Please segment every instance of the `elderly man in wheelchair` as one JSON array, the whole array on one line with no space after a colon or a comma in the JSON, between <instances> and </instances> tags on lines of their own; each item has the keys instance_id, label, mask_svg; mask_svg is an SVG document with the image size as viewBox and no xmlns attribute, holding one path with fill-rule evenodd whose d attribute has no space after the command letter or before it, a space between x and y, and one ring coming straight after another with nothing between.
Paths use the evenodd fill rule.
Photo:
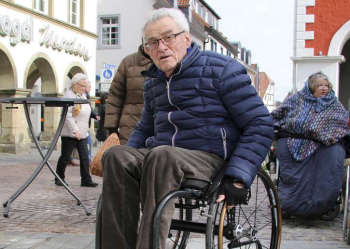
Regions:
<instances>
[{"instance_id":1,"label":"elderly man in wheelchair","mask_svg":"<svg viewBox=\"0 0 350 249\"><path fill-rule=\"evenodd\" d=\"M102 197L98 218L98 248L136 249L166 248L168 238L177 241L172 248L185 248L191 231L207 234L207 248L221 248L225 242L232 249L244 243L239 239L246 237L258 248L262 248L265 239L269 240L268 248L278 248L280 236L279 216L274 189L259 169L271 145L273 136L273 123L268 111L252 85L244 67L234 59L209 51L201 51L196 43L192 44L187 19L180 10L162 8L154 11L150 14L144 27L144 46L154 63L142 74L147 77L144 86L144 106L141 118L126 146L115 146L105 152L102 160L104 172ZM262 226L272 228L272 236L267 235L261 241L256 238L258 223L247 217L248 222L239 224L231 221L244 209L237 208L256 201L257 193L264 189L266 196L259 196L261 202L269 203L263 206L264 210L257 204L247 216L256 216L257 211L262 210L260 218L266 215L272 219ZM171 230L176 230L176 224L171 222L174 212L174 201L179 209L180 220L187 223L178 226L180 232L173 239ZM202 216L208 219L204 228L192 221L192 208L200 208ZM228 208L235 206L236 213L225 211L226 215L219 222L216 210L223 201L227 203ZM261 182L261 186L256 185L257 180ZM209 204L209 211L204 210ZM140 219L140 202L142 214Z\"/></svg>"}]
</instances>

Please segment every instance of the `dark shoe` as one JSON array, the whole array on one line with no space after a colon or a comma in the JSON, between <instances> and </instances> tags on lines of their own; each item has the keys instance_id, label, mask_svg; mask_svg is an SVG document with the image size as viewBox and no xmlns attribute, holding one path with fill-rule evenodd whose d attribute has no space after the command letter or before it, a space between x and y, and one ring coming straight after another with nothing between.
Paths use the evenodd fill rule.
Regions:
<instances>
[{"instance_id":1,"label":"dark shoe","mask_svg":"<svg viewBox=\"0 0 350 249\"><path fill-rule=\"evenodd\" d=\"M55 179L55 185L59 186L63 186L63 185L59 180ZM61 180L67 185L68 187L68 184L64 181L66 180Z\"/></svg>"},{"instance_id":2,"label":"dark shoe","mask_svg":"<svg viewBox=\"0 0 350 249\"><path fill-rule=\"evenodd\" d=\"M68 163L69 166L80 166L80 164L75 162L74 160L70 161Z\"/></svg>"},{"instance_id":3,"label":"dark shoe","mask_svg":"<svg viewBox=\"0 0 350 249\"><path fill-rule=\"evenodd\" d=\"M81 187L94 187L98 186L98 183L96 183L92 181L91 182L83 183L81 183Z\"/></svg>"}]
</instances>

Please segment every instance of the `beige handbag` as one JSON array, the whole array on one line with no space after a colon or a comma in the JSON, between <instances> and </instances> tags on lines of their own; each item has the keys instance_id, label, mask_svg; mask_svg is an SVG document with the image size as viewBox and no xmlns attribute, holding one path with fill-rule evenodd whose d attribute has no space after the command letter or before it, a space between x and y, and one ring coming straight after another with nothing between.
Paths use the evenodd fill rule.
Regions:
<instances>
[{"instance_id":1,"label":"beige handbag","mask_svg":"<svg viewBox=\"0 0 350 249\"><path fill-rule=\"evenodd\" d=\"M111 147L116 145L120 145L120 143L118 135L116 133L112 133L102 145L95 156L90 166L90 168L91 174L102 177L103 176L102 161L101 163L102 156L105 151Z\"/></svg>"}]
</instances>

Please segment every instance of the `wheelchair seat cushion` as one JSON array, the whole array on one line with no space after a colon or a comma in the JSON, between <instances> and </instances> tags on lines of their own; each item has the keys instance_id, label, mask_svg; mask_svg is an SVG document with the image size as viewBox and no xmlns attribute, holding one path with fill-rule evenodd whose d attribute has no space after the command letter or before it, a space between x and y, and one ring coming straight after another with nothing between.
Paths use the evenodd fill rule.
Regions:
<instances>
[{"instance_id":1,"label":"wheelchair seat cushion","mask_svg":"<svg viewBox=\"0 0 350 249\"><path fill-rule=\"evenodd\" d=\"M210 182L202 180L187 178L189 179L185 179L181 184L180 189L190 189L199 190L203 190L208 186Z\"/></svg>"}]
</instances>

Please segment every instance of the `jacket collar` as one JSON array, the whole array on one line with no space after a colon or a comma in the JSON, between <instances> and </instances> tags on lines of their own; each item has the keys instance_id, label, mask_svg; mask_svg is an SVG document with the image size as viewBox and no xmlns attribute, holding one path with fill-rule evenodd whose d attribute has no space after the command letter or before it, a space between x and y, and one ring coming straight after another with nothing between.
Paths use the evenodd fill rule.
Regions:
<instances>
[{"instance_id":1,"label":"jacket collar","mask_svg":"<svg viewBox=\"0 0 350 249\"><path fill-rule=\"evenodd\" d=\"M137 56L137 60L141 66L143 66L149 64L151 62L152 62L148 54L145 53L142 48L142 45L140 45L138 49Z\"/></svg>"},{"instance_id":2,"label":"jacket collar","mask_svg":"<svg viewBox=\"0 0 350 249\"><path fill-rule=\"evenodd\" d=\"M187 53L185 57L181 62L176 68L174 71L173 75L179 73L180 68L182 70L188 67L197 60L200 55L201 51L199 49L198 45L194 42L193 42L187 51ZM140 72L144 77L155 78L166 78L166 76L158 69L154 63L152 63L150 67L145 71Z\"/></svg>"}]
</instances>

